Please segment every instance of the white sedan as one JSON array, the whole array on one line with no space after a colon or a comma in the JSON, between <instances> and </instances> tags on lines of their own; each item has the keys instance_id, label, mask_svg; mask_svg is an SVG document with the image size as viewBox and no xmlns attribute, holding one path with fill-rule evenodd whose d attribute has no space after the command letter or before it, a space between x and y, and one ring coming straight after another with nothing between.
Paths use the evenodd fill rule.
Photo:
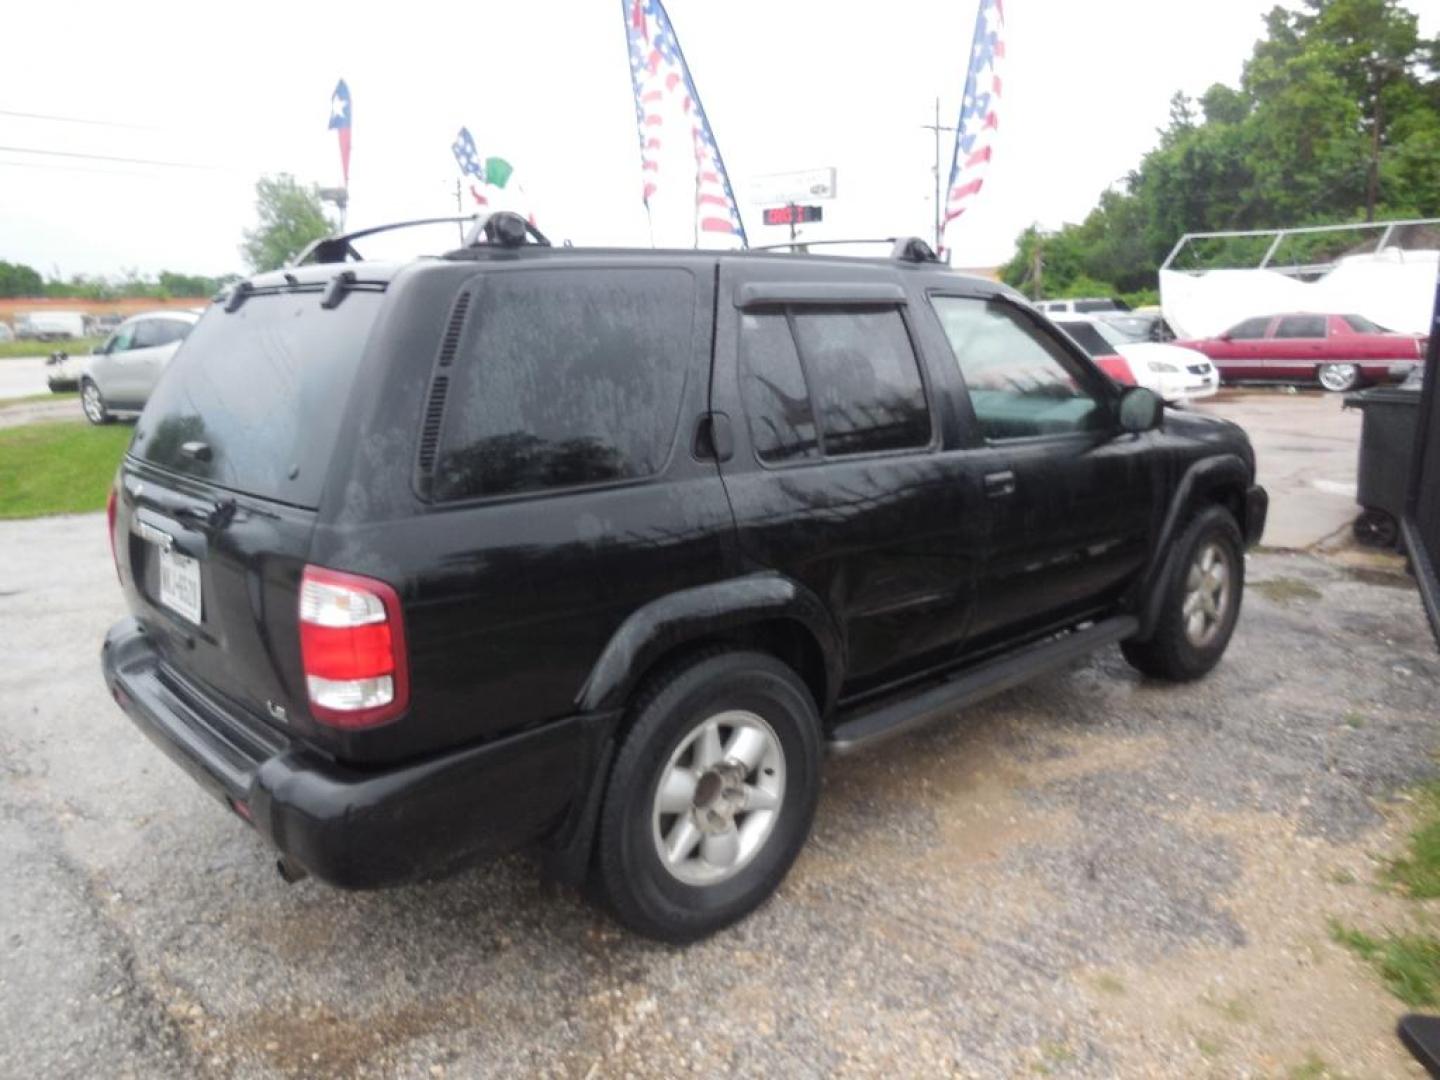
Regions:
<instances>
[{"instance_id":1,"label":"white sedan","mask_svg":"<svg viewBox=\"0 0 1440 1080\"><path fill-rule=\"evenodd\" d=\"M1211 360L1196 350L1140 339L1100 316L1090 317L1071 315L1056 320L1057 324L1093 354L1102 342L1109 352L1124 359L1136 384L1151 389L1167 401L1191 400L1213 396L1219 388L1219 374ZM1094 335L1101 340L1095 343Z\"/></svg>"}]
</instances>

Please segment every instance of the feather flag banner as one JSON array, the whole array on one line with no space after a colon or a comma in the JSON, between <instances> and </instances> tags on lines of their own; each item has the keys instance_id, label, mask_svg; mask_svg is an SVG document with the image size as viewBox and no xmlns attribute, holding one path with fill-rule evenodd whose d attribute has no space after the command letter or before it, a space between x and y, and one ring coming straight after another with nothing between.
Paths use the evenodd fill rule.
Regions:
<instances>
[{"instance_id":1,"label":"feather flag banner","mask_svg":"<svg viewBox=\"0 0 1440 1080\"><path fill-rule=\"evenodd\" d=\"M643 175L643 197L650 219L652 242L662 246L731 248L747 246L745 230L720 151L662 0L621 0L628 43Z\"/></svg>"},{"instance_id":2,"label":"feather flag banner","mask_svg":"<svg viewBox=\"0 0 1440 1080\"><path fill-rule=\"evenodd\" d=\"M344 183L348 190L351 143L352 111L351 94L343 77L338 81L331 98L328 129L337 131Z\"/></svg>"},{"instance_id":3,"label":"feather flag banner","mask_svg":"<svg viewBox=\"0 0 1440 1080\"><path fill-rule=\"evenodd\" d=\"M1001 69L1006 54L1003 37L1004 19L1002 0L980 0L961 109L956 127L956 139L950 174L944 221L946 225L965 212L980 192L990 165L1002 88Z\"/></svg>"}]
</instances>

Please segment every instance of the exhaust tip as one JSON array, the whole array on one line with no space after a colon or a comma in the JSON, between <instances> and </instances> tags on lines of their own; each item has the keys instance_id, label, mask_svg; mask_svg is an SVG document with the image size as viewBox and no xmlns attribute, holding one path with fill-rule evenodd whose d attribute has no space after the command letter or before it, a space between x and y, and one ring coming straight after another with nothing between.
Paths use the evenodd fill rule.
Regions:
<instances>
[{"instance_id":1,"label":"exhaust tip","mask_svg":"<svg viewBox=\"0 0 1440 1080\"><path fill-rule=\"evenodd\" d=\"M282 857L276 860L276 868L279 875L286 884L294 884L305 879L309 876L309 872L301 865L288 857Z\"/></svg>"}]
</instances>

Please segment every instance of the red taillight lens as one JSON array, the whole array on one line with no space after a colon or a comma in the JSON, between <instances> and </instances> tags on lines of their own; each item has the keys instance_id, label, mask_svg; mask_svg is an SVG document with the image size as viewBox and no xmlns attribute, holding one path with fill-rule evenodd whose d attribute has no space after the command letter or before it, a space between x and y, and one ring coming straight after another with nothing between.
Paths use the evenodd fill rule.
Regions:
<instances>
[{"instance_id":1,"label":"red taillight lens","mask_svg":"<svg viewBox=\"0 0 1440 1080\"><path fill-rule=\"evenodd\" d=\"M390 585L372 578L309 566L302 575L299 611L300 644L311 712L318 721L338 727L353 728L384 723L401 714L408 704L408 669L399 597Z\"/></svg>"},{"instance_id":2,"label":"red taillight lens","mask_svg":"<svg viewBox=\"0 0 1440 1080\"><path fill-rule=\"evenodd\" d=\"M1125 357L1118 355L1105 355L1097 358L1097 365L1113 380L1120 385L1131 386L1138 384Z\"/></svg>"},{"instance_id":3,"label":"red taillight lens","mask_svg":"<svg viewBox=\"0 0 1440 1080\"><path fill-rule=\"evenodd\" d=\"M120 568L118 557L116 537L117 503L117 494L116 489L113 485L108 492L106 505L107 531L113 561L117 575L117 579L121 579Z\"/></svg>"}]
</instances>

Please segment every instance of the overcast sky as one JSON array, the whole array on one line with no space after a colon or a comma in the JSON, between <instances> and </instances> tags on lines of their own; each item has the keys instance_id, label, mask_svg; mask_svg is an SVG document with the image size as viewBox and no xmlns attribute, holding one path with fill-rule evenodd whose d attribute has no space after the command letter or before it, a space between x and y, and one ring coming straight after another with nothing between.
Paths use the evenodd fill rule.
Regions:
<instances>
[{"instance_id":1,"label":"overcast sky","mask_svg":"<svg viewBox=\"0 0 1440 1080\"><path fill-rule=\"evenodd\" d=\"M470 126L482 154L510 159L545 232L580 243L648 243L620 0L325 5L255 0L242 6L107 3L22 4L7 10L0 96L0 259L29 263L47 274L183 271L216 274L242 268L236 245L253 216L253 183L260 173L282 171L325 185L340 182L335 133L325 130L336 78L346 77L355 102L350 225L453 212L456 171L449 147L460 124ZM975 15L975 0L896 0L852 5L808 0L669 0L667 5L739 195L752 244L785 239L744 197L750 176L817 166L837 166L839 195L809 237L930 234L933 214L932 136L925 129L939 96L944 123L954 122ZM1102 190L1132 169L1166 120L1169 96L1237 78L1272 0L1006 0L1008 64L994 167L981 197L950 235L957 266L993 265L1009 257L1015 235L1033 221L1050 227L1083 217ZM196 167L126 164L26 150L136 158ZM1435 33L1440 2L1411 3ZM28 113L101 123L20 117Z\"/></svg>"}]
</instances>

